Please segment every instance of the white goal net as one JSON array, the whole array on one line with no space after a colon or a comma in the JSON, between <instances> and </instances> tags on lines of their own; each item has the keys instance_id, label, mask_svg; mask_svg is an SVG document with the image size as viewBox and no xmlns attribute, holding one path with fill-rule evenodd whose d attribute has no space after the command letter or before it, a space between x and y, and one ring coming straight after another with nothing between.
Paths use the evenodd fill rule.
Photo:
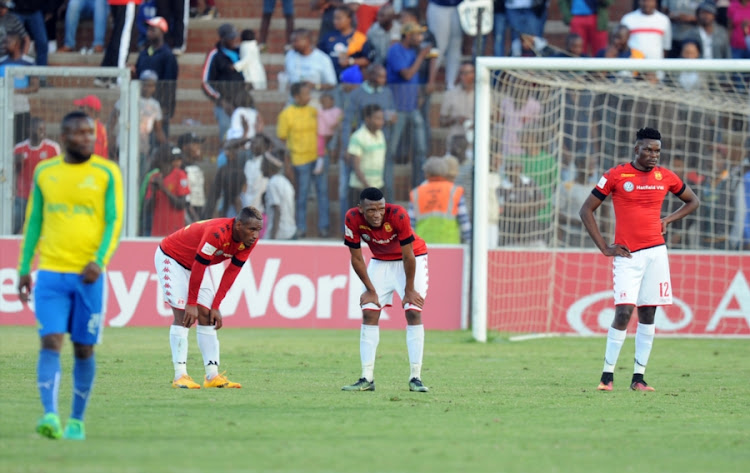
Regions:
<instances>
[{"instance_id":1,"label":"white goal net","mask_svg":"<svg viewBox=\"0 0 750 473\"><path fill-rule=\"evenodd\" d=\"M577 212L605 170L633 160L636 130L646 126L659 129L662 135L661 165L675 172L695 191L703 204L693 215L670 226L666 239L669 250L675 305L657 310L657 330L664 334L750 336L750 251L749 219L746 202L750 201L749 120L750 65L745 61L671 60L666 61L556 58L481 58L477 60L473 266L472 273L472 321L474 338L484 342L488 332L551 334L555 333L604 334L614 315L611 260L599 254L581 224ZM613 213L609 197L595 214L605 239L612 243L614 231ZM670 193L665 200L664 216L683 203Z\"/></svg>"}]
</instances>

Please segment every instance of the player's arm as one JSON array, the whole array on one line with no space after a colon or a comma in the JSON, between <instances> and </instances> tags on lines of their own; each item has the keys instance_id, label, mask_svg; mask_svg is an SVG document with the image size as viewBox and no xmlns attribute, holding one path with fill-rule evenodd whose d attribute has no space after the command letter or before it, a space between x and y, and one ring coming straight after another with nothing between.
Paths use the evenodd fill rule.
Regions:
<instances>
[{"instance_id":1,"label":"player's arm","mask_svg":"<svg viewBox=\"0 0 750 473\"><path fill-rule=\"evenodd\" d=\"M219 308L228 291L232 286L236 279L249 254L249 249L238 255L233 256L230 263L225 270L220 283L213 300L210 310L210 324L213 324L217 330L221 328L223 324Z\"/></svg>"},{"instance_id":2,"label":"player's arm","mask_svg":"<svg viewBox=\"0 0 750 473\"><path fill-rule=\"evenodd\" d=\"M373 303L380 307L379 299L375 288L369 277L367 270L367 266L365 262L361 251L361 247L357 246L356 248L351 245L349 247L352 267L359 278L365 286L366 290L360 297L360 305L363 306L368 303Z\"/></svg>"},{"instance_id":3,"label":"player's arm","mask_svg":"<svg viewBox=\"0 0 750 473\"><path fill-rule=\"evenodd\" d=\"M601 204L604 201L592 192L588 197L582 206L579 212L580 217L583 224L589 234L597 247L606 256L616 256L631 257L629 249L622 245L616 244L608 245L601 234L594 216L594 212Z\"/></svg>"},{"instance_id":4,"label":"player's arm","mask_svg":"<svg viewBox=\"0 0 750 473\"><path fill-rule=\"evenodd\" d=\"M86 266L83 272L84 282L89 283L94 282L99 276L103 268L108 264L118 245L124 217L124 195L122 179L119 168L113 164L104 168L109 174L109 182L104 197L104 229L98 250L95 255L95 259Z\"/></svg>"},{"instance_id":5,"label":"player's arm","mask_svg":"<svg viewBox=\"0 0 750 473\"><path fill-rule=\"evenodd\" d=\"M21 244L18 269L19 279L18 285L19 297L22 302L27 302L31 291L31 277L30 275L31 265L41 233L43 218L44 198L37 181L38 177L38 173L34 172L34 184L31 191L27 207L27 213L24 226L23 237Z\"/></svg>"},{"instance_id":6,"label":"player's arm","mask_svg":"<svg viewBox=\"0 0 750 473\"><path fill-rule=\"evenodd\" d=\"M424 300L420 294L415 290L414 285L416 270L416 258L413 251L413 239L406 244L402 243L401 247L405 276L406 280L404 292L405 294L402 302L405 307L408 304L412 304L422 308L424 303Z\"/></svg>"},{"instance_id":7,"label":"player's arm","mask_svg":"<svg viewBox=\"0 0 750 473\"><path fill-rule=\"evenodd\" d=\"M689 186L685 185L683 190L676 195L683 201L683 205L682 205L672 213L661 220L662 228L662 234L666 233L666 228L668 224L681 219L693 212L699 207L700 203L699 199Z\"/></svg>"}]
</instances>

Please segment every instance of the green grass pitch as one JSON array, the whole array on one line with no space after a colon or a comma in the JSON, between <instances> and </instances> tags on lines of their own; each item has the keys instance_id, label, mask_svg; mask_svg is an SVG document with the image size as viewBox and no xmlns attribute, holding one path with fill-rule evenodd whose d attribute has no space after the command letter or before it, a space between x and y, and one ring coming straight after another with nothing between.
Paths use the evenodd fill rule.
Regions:
<instances>
[{"instance_id":1,"label":"green grass pitch","mask_svg":"<svg viewBox=\"0 0 750 473\"><path fill-rule=\"evenodd\" d=\"M657 392L643 393L629 391L634 342L630 337L623 347L612 393L596 392L604 345L604 338L550 338L511 343L500 337L487 344L472 343L466 332L427 332L423 380L433 390L426 394L408 392L408 365L404 331L382 331L375 371L376 392L348 393L339 390L360 375L357 331L329 331L225 328L221 330L222 365L230 379L243 383L243 390L178 390L170 387L172 369L167 328L108 328L97 351L97 379L86 418L88 440L81 442L41 439L33 431L41 410L36 387L37 336L33 327L2 327L0 349L0 472L411 472L750 472L750 368L748 340L694 339L656 339L646 378ZM60 397L61 418L65 419L70 411L72 352L66 341ZM195 379L203 377L201 358L191 329L188 370Z\"/></svg>"}]
</instances>

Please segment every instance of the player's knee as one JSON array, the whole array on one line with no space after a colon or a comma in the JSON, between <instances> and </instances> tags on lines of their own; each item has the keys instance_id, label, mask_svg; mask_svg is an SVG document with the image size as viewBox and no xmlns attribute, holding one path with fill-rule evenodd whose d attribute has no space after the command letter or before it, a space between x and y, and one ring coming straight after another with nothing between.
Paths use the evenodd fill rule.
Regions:
<instances>
[{"instance_id":1,"label":"player's knee","mask_svg":"<svg viewBox=\"0 0 750 473\"><path fill-rule=\"evenodd\" d=\"M74 343L74 356L79 359L87 359L94 355L94 345L85 345Z\"/></svg>"},{"instance_id":2,"label":"player's knee","mask_svg":"<svg viewBox=\"0 0 750 473\"><path fill-rule=\"evenodd\" d=\"M615 312L615 317L613 325L616 328L622 330L626 328L629 322L633 312L634 306L630 305L617 305Z\"/></svg>"},{"instance_id":3,"label":"player's knee","mask_svg":"<svg viewBox=\"0 0 750 473\"><path fill-rule=\"evenodd\" d=\"M405 313L406 318L408 326L409 325L420 325L422 324L421 317L421 311L411 310L407 310Z\"/></svg>"},{"instance_id":4,"label":"player's knee","mask_svg":"<svg viewBox=\"0 0 750 473\"><path fill-rule=\"evenodd\" d=\"M42 337L40 343L42 349L46 350L50 350L60 352L62 348L63 340L64 339L63 334L49 334Z\"/></svg>"},{"instance_id":5,"label":"player's knee","mask_svg":"<svg viewBox=\"0 0 750 473\"><path fill-rule=\"evenodd\" d=\"M379 318L380 314L380 311L366 310L363 313L363 325L378 325Z\"/></svg>"}]
</instances>

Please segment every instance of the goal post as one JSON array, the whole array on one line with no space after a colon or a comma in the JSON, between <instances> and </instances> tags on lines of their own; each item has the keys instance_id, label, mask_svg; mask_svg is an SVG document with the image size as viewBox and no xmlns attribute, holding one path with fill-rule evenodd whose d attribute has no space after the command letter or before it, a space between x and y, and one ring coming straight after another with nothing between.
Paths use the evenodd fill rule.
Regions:
<instances>
[{"instance_id":1,"label":"goal post","mask_svg":"<svg viewBox=\"0 0 750 473\"><path fill-rule=\"evenodd\" d=\"M593 188L603 171L632 159L636 130L650 125L662 132L662 165L677 172L704 202L700 210L667 233L676 306L657 310L657 331L677 335L750 335L750 274L742 270L750 265L750 254L743 250L741 226L745 215L743 177L749 170L747 147L750 143L750 62L742 60L671 59L667 60L478 57L476 63L472 264L471 271L471 318L473 339L485 343L490 332L549 335L557 333L604 334L613 314L611 260L599 254L571 210ZM596 213L605 238L611 242L615 225L609 198ZM664 214L672 211L676 197L667 195Z\"/></svg>"}]
</instances>

